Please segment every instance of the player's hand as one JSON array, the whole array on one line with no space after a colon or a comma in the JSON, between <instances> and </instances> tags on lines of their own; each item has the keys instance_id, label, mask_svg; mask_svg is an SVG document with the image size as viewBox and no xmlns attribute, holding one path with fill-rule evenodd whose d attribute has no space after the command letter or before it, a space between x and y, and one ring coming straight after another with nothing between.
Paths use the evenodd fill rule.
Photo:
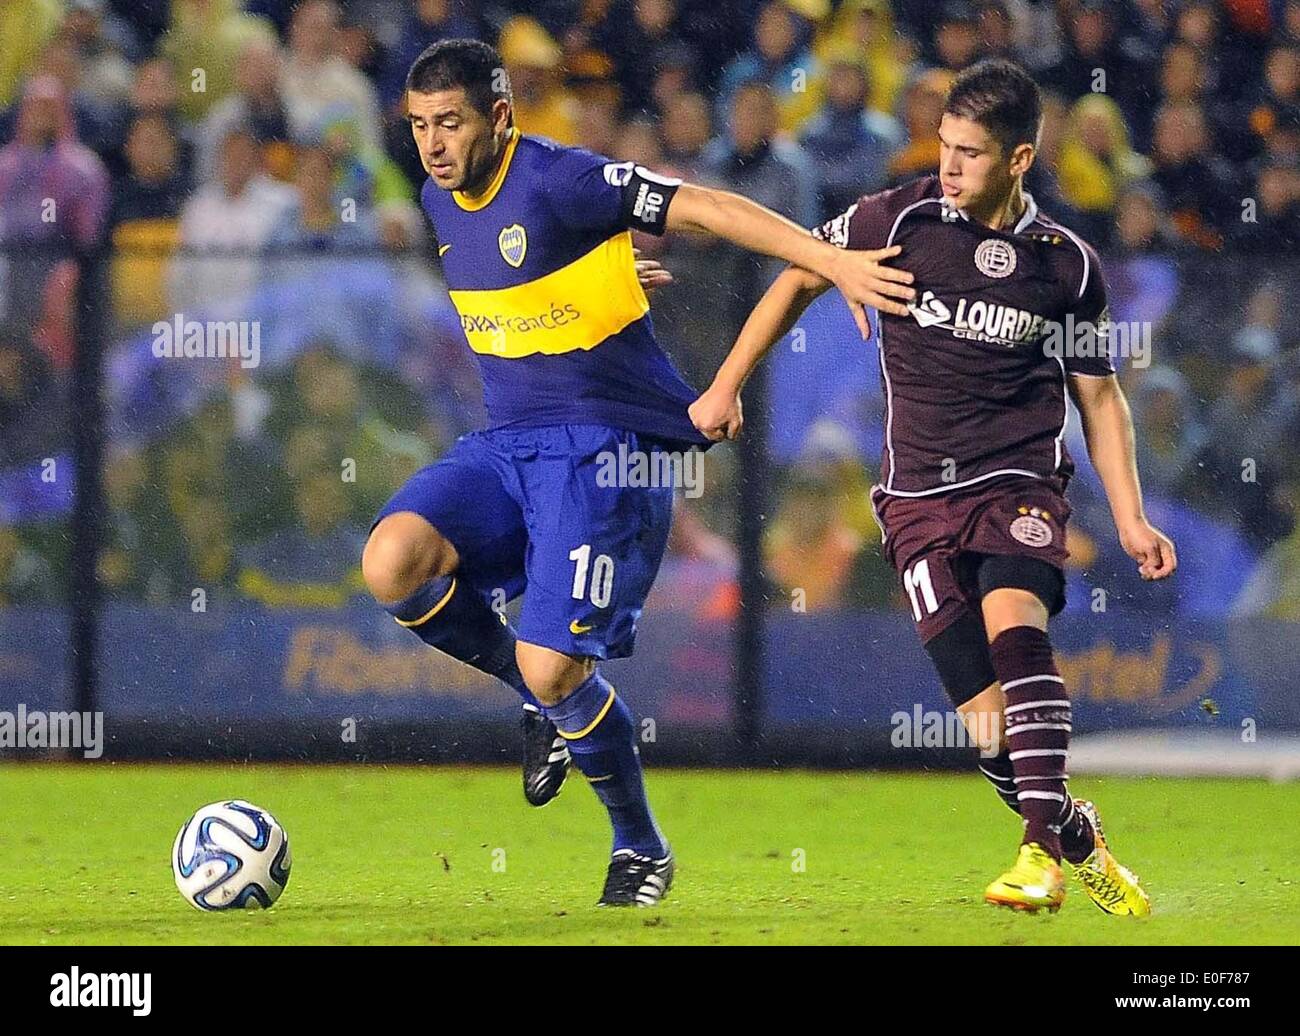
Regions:
<instances>
[{"instance_id":1,"label":"player's hand","mask_svg":"<svg viewBox=\"0 0 1300 1036\"><path fill-rule=\"evenodd\" d=\"M688 407L688 413L697 430L711 441L734 440L739 436L743 423L742 405L739 393L712 385Z\"/></svg>"},{"instance_id":2,"label":"player's hand","mask_svg":"<svg viewBox=\"0 0 1300 1036\"><path fill-rule=\"evenodd\" d=\"M642 258L640 250L633 248L637 278L643 290L648 293L659 287L673 283L674 278L670 272L655 260Z\"/></svg>"},{"instance_id":3,"label":"player's hand","mask_svg":"<svg viewBox=\"0 0 1300 1036\"><path fill-rule=\"evenodd\" d=\"M1143 580L1158 580L1170 576L1178 566L1174 544L1167 536L1143 519L1139 519L1117 529L1120 541L1127 554L1139 563L1139 574Z\"/></svg>"},{"instance_id":4,"label":"player's hand","mask_svg":"<svg viewBox=\"0 0 1300 1036\"><path fill-rule=\"evenodd\" d=\"M914 276L909 272L884 265L884 261L901 254L901 246L894 245L888 248L875 250L838 250L831 269L825 274L845 297L864 340L870 338L871 330L866 313L866 307L873 307L881 312L899 316L908 316L906 304L915 298L916 292L911 286Z\"/></svg>"}]
</instances>

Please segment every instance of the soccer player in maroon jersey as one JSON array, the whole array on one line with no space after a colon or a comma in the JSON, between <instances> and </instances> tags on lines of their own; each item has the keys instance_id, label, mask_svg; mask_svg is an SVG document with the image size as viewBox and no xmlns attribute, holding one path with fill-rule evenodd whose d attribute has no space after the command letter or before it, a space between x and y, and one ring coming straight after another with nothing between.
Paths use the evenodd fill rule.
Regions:
<instances>
[{"instance_id":1,"label":"soccer player in maroon jersey","mask_svg":"<svg viewBox=\"0 0 1300 1036\"><path fill-rule=\"evenodd\" d=\"M1063 857L1095 903L1112 914L1147 914L1151 906L1136 877L1117 862L1106 846L1095 806L1069 796L1065 780L1072 709L1047 636L1048 619L1064 606L1065 525L1071 512L1063 493L1074 467L1064 442L1068 390L1081 415L1090 458L1104 485L1121 543L1145 579L1165 579L1177 567L1174 545L1146 519L1135 462L1132 418L1108 355L1106 287L1095 251L1070 230L1045 216L1021 184L1035 157L1041 114L1039 91L1030 76L1009 61L981 61L957 77L940 124L940 172L862 199L813 233L848 250L902 246L898 263L915 275L909 317L879 314L879 354L887 410L881 480L871 493L887 558L900 574L923 645L970 732L994 731L980 768L1006 803L1024 819L1024 837L1015 865L987 888L987 901L1024 910L1058 909L1064 897ZM690 408L696 426L710 439L735 438L742 426L741 389L755 365L830 284L793 266L780 275L755 308L709 389Z\"/></svg>"}]
</instances>

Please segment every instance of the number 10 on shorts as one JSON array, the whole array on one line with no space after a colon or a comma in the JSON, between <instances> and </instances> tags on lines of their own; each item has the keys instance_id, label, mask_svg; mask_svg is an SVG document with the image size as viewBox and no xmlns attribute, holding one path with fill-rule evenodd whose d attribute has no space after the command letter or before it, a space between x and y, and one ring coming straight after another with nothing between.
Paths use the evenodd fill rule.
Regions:
<instances>
[{"instance_id":1,"label":"number 10 on shorts","mask_svg":"<svg viewBox=\"0 0 1300 1036\"><path fill-rule=\"evenodd\" d=\"M909 596L915 620L919 623L923 618L921 604L924 603L926 614L933 614L938 610L939 606L932 583L929 569L928 558L923 558L903 573L903 585ZM918 600L918 588L920 592L920 600Z\"/></svg>"},{"instance_id":2,"label":"number 10 on shorts","mask_svg":"<svg viewBox=\"0 0 1300 1036\"><path fill-rule=\"evenodd\" d=\"M614 571L614 561L609 555L599 554L592 561L590 544L584 544L569 553L568 558L576 564L571 597L578 600L588 599L595 608L606 608L611 600ZM588 577L590 573L590 586L588 586Z\"/></svg>"}]
</instances>

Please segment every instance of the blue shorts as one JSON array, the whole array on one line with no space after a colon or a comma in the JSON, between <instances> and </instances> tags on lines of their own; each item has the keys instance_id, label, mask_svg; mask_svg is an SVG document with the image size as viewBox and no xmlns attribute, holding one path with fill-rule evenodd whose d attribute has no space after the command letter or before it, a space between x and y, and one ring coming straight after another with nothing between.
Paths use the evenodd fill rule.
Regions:
<instances>
[{"instance_id":1,"label":"blue shorts","mask_svg":"<svg viewBox=\"0 0 1300 1036\"><path fill-rule=\"evenodd\" d=\"M457 576L496 603L524 595L518 630L518 639L571 655L616 658L632 655L638 619L666 548L672 516L673 487L624 487L598 484L598 474L623 443L626 450L651 452L668 447L629 431L591 424L476 431L460 438L443 458L415 473L382 509L375 523L396 512L412 512L424 518L452 543L461 558Z\"/></svg>"}]
</instances>

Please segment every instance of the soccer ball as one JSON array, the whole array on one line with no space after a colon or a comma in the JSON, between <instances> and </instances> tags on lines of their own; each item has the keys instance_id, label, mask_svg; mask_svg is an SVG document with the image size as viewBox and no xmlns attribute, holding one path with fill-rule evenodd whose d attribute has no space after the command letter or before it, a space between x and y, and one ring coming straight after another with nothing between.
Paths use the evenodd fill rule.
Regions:
<instances>
[{"instance_id":1,"label":"soccer ball","mask_svg":"<svg viewBox=\"0 0 1300 1036\"><path fill-rule=\"evenodd\" d=\"M279 897L287 884L291 866L290 848L285 831L269 812L240 799L213 803L200 809L180 828L172 851L172 869L179 892L191 905L202 910L222 910L236 908L269 908Z\"/></svg>"}]
</instances>

